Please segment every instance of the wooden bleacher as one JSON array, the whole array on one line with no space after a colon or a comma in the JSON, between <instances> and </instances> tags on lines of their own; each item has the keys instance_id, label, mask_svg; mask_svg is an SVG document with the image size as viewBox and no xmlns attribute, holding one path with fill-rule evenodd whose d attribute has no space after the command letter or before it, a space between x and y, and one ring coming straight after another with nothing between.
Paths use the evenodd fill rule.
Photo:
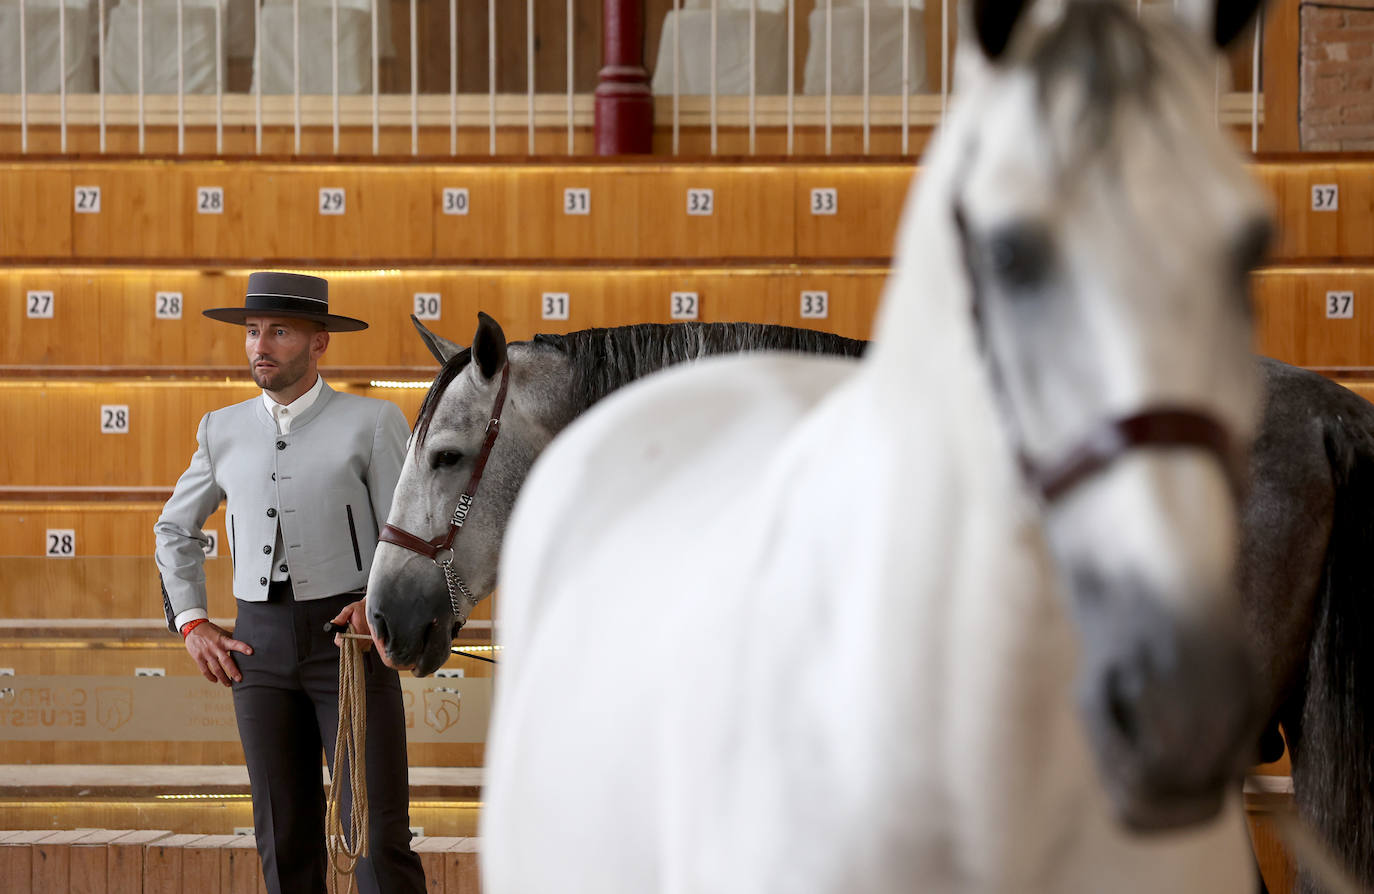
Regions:
<instances>
[{"instance_id":1,"label":"wooden bleacher","mask_svg":"<svg viewBox=\"0 0 1374 894\"><path fill-rule=\"evenodd\" d=\"M4 881L6 894L133 894L179 894L191 890L203 894L266 894L253 837L244 835L173 833L161 830L83 829L0 831L0 880ZM411 841L424 866L427 892L431 894L480 894L477 858L480 841L470 837L424 836ZM338 890L330 879L330 892Z\"/></svg>"},{"instance_id":2,"label":"wooden bleacher","mask_svg":"<svg viewBox=\"0 0 1374 894\"><path fill-rule=\"evenodd\" d=\"M99 675L126 679L139 667L163 667L171 677L196 677L180 643L162 628L151 526L194 447L194 421L205 411L248 397L240 331L203 320L202 308L239 304L250 268L304 269L330 277L334 310L370 320L371 330L333 339L324 370L333 386L394 400L412 420L424 392L370 386L369 378L427 379L436 368L407 319L418 293L440 294L443 316L429 326L460 343L469 340L479 308L497 316L511 339L588 327L670 319L671 292L696 291L702 319L785 323L867 338L891 262L892 240L915 166L899 161L604 162L583 160L472 165L354 162L59 160L0 163L0 428L36 446L0 457L0 663L21 675ZM1281 223L1273 264L1253 276L1258 350L1291 363L1326 370L1369 398L1374 395L1374 317L1363 304L1374 284L1374 159L1260 158L1251 167L1272 198ZM116 839L113 833L0 832L0 878L44 892L103 874L107 884L136 863L144 891L182 890L186 879L214 875L220 894L258 891L257 856L221 820L247 808L241 797L216 815L185 801L171 832ZM113 827L119 817L148 815L130 765L145 766L182 786L205 764L240 773L241 753L234 742L0 742L0 762L19 769L11 785L0 782L0 817L28 818L15 806L48 797ZM423 791L412 784L413 816L432 833L417 843L439 892L476 891L474 830L431 835L453 818L429 803L461 797L442 785ZM1279 787L1246 795L1253 833L1272 891L1287 890L1292 870L1273 832L1272 814L1292 801ZM484 760L482 743L410 744L411 766L477 768ZM233 616L224 544L209 564L212 616ZM45 558L45 531L73 529L80 545L76 558ZM102 435L98 421L104 405L129 406L128 434ZM801 291L826 291L830 305L826 319L801 318ZM1324 308L1331 291L1354 293L1353 318L1329 319ZM713 215L687 215L687 190L713 189ZM567 320L541 317L544 292L568 293ZM1339 189L1336 210L1312 211L1312 188L1331 183ZM564 189L589 189L589 214L564 215ZM223 213L197 213L197 189L223 189ZM181 319L155 318L159 291L181 295ZM345 191L345 214L320 215L320 189ZM474 642L490 635L491 602L480 606L466 635ZM75 189L100 187L100 213L77 213ZM811 214L812 189L835 189L836 214ZM27 315L30 293L53 293L50 320ZM467 214L444 214L444 189L466 189ZM43 790L33 770L45 765L64 775ZM487 676L489 666L455 658L469 676ZM105 797L100 806L69 796L83 788ZM96 777L123 774L125 789ZM206 528L225 529L221 511Z\"/></svg>"},{"instance_id":3,"label":"wooden bleacher","mask_svg":"<svg viewBox=\"0 0 1374 894\"><path fill-rule=\"evenodd\" d=\"M0 257L10 261L283 263L356 264L361 259L385 268L402 264L571 261L600 263L667 259L886 260L915 167L906 162L845 160L825 163L752 160L738 163L519 162L472 165L234 161L138 161L30 161L0 165ZM1273 198L1283 227L1274 256L1277 261L1374 259L1374 188L1364 159L1293 157L1260 158L1251 169ZM688 189L713 189L713 214L687 214ZM1333 183L1340 190L1333 211L1312 211L1312 188ZM836 189L835 214L811 214L812 189ZM224 208L219 214L198 212L198 189L221 188ZM564 214L566 189L588 189L587 214ZM445 189L467 189L466 214L444 214ZM99 212L77 211L76 188L99 188ZM343 190L342 214L320 214L323 189Z\"/></svg>"}]
</instances>

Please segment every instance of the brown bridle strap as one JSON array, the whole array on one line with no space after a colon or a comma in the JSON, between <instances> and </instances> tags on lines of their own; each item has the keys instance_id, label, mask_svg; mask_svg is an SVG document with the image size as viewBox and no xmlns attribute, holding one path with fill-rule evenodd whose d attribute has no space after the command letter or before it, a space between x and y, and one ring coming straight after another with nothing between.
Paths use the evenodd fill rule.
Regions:
<instances>
[{"instance_id":1,"label":"brown bridle strap","mask_svg":"<svg viewBox=\"0 0 1374 894\"><path fill-rule=\"evenodd\" d=\"M378 541L387 542L417 553L441 564L441 553L449 551L464 523L476 494L492 449L499 434L501 417L504 409L509 383L510 363L503 364L500 383L482 445L465 488L459 498L446 533L429 540L425 540L401 528L388 524L383 525Z\"/></svg>"},{"instance_id":2,"label":"brown bridle strap","mask_svg":"<svg viewBox=\"0 0 1374 894\"><path fill-rule=\"evenodd\" d=\"M982 283L972 253L971 237L961 201L955 200L953 220L970 289L972 323L989 370L990 381L1008 433L1017 451L1023 477L1047 507L1133 449L1145 447L1194 448L1209 451L1220 461L1233 493L1239 501L1245 492L1247 471L1226 427L1212 415L1184 407L1159 406L1147 408L1128 416L1103 422L1059 461L1038 462L1025 454L1021 430L1000 363L992 349L984 324ZM965 157L972 159L972 150Z\"/></svg>"},{"instance_id":3,"label":"brown bridle strap","mask_svg":"<svg viewBox=\"0 0 1374 894\"><path fill-rule=\"evenodd\" d=\"M1144 447L1193 448L1210 452L1219 460L1234 492L1240 494L1243 488L1244 475L1230 436L1224 426L1212 416L1185 408L1162 407L1150 409L1122 418L1105 422L1060 460L1049 464L1038 465L1023 456L1022 467L1029 482L1039 491L1046 503L1053 503L1080 484L1109 466L1131 450Z\"/></svg>"}]
</instances>

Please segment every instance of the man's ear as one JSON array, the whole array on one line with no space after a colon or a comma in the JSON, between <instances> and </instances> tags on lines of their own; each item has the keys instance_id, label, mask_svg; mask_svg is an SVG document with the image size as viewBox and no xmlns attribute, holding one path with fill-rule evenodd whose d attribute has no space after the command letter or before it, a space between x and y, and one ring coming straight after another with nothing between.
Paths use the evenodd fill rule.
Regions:
<instances>
[{"instance_id":1,"label":"man's ear","mask_svg":"<svg viewBox=\"0 0 1374 894\"><path fill-rule=\"evenodd\" d=\"M494 378L507 361L507 342L503 331L498 323L484 312L478 312L478 327L473 338L472 355L475 364L483 376L489 380Z\"/></svg>"},{"instance_id":2,"label":"man's ear","mask_svg":"<svg viewBox=\"0 0 1374 894\"><path fill-rule=\"evenodd\" d=\"M316 331L312 337L312 352L316 358L322 356L328 348L330 341L330 332L323 327Z\"/></svg>"},{"instance_id":3,"label":"man's ear","mask_svg":"<svg viewBox=\"0 0 1374 894\"><path fill-rule=\"evenodd\" d=\"M462 351L463 347L429 330L413 313L410 318L425 345L442 367L449 359Z\"/></svg>"}]
</instances>

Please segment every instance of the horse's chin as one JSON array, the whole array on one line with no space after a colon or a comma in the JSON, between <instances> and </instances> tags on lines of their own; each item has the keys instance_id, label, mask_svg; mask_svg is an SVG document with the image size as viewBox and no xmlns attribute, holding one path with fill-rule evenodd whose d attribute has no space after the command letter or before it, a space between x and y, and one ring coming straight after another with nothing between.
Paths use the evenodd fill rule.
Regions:
<instances>
[{"instance_id":1,"label":"horse's chin","mask_svg":"<svg viewBox=\"0 0 1374 894\"><path fill-rule=\"evenodd\" d=\"M1194 792L1162 792L1120 791L1111 793L1118 820L1130 831L1139 834L1163 833L1208 822L1218 815L1224 805L1227 789L1221 785Z\"/></svg>"},{"instance_id":2,"label":"horse's chin","mask_svg":"<svg viewBox=\"0 0 1374 894\"><path fill-rule=\"evenodd\" d=\"M414 664L410 669L412 674L417 677L423 677L431 675L443 665L451 655L450 646L450 639L441 632L437 623L426 631L425 639L420 652Z\"/></svg>"}]
</instances>

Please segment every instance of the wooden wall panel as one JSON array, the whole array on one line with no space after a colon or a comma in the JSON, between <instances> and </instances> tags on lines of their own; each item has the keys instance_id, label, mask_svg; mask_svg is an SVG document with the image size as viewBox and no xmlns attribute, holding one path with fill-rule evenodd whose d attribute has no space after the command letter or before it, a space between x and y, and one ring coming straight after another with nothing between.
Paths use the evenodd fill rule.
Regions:
<instances>
[{"instance_id":1,"label":"wooden wall panel","mask_svg":"<svg viewBox=\"0 0 1374 894\"><path fill-rule=\"evenodd\" d=\"M7 165L0 168L0 257L64 258L72 255L72 206L73 198L71 170L66 167L36 168L24 165Z\"/></svg>"},{"instance_id":2,"label":"wooden wall panel","mask_svg":"<svg viewBox=\"0 0 1374 894\"><path fill-rule=\"evenodd\" d=\"M867 258L893 255L897 223L913 182L914 167L906 164L852 166L797 166L795 183L796 255L801 258ZM834 214L813 214L812 209L812 189L836 189L837 200Z\"/></svg>"},{"instance_id":3,"label":"wooden wall panel","mask_svg":"<svg viewBox=\"0 0 1374 894\"><path fill-rule=\"evenodd\" d=\"M700 293L703 320L801 323L798 311L761 305L769 281L781 283L782 292L814 288L821 279L836 285L836 298L867 310L862 318L852 315L837 331L864 338L887 271L876 267L844 268L802 267L721 268L641 267L614 270L580 267L539 267L518 270L493 269L381 271L320 271L331 280L331 306L338 312L370 321L368 331L333 335L323 367L328 378L331 369L427 369L435 365L409 322L416 292L441 294L442 316L429 327L462 344L470 343L479 309L494 315L512 340L527 339L537 332L561 332L587 327L670 320L669 296L675 289ZM202 309L241 304L247 275L244 270L196 271L183 268L90 268L65 273L33 267L0 271L0 299L6 325L0 339L0 371L5 367L80 367L95 375L153 368L172 372L189 367L224 375L235 382L247 382L242 328L204 319ZM25 318L23 303L27 289L52 289L55 311L53 320ZM567 292L571 301L568 321L541 319L543 292ZM158 291L181 292L184 313L181 320L156 320L154 310ZM806 324L836 329L821 319Z\"/></svg>"},{"instance_id":4,"label":"wooden wall panel","mask_svg":"<svg viewBox=\"0 0 1374 894\"><path fill-rule=\"evenodd\" d=\"M771 258L795 255L794 172L790 167L741 165L727 166L676 166L659 170L641 170L631 175L638 191L636 230L640 240L638 257L669 258ZM688 190L713 190L714 212L710 215L688 215Z\"/></svg>"},{"instance_id":5,"label":"wooden wall panel","mask_svg":"<svg viewBox=\"0 0 1374 894\"><path fill-rule=\"evenodd\" d=\"M439 293L443 312L430 328L462 344L470 343L479 309L495 316L511 340L527 339L536 333L670 320L669 302L672 291L697 291L701 320L770 322L813 326L860 338L868 337L887 271L880 267L670 267L609 269L574 267L423 269L404 271L328 271L334 308L372 323L368 331L333 336L323 370L387 370L426 375L435 365L409 323L416 293ZM181 268L97 268L60 272L43 267L0 270L0 298L5 324L0 339L0 366L53 367L55 373L71 374L77 366L96 376L134 370L191 368L222 375L248 392L241 328L203 319L201 309L239 304L247 274L242 270L200 272ZM1325 266L1265 268L1252 279L1257 317L1259 351L1304 366L1374 367L1374 267ZM825 289L831 293L832 311L826 320L802 320L799 305L802 289ZM54 291L54 320L25 318L23 296L30 287ZM1356 310L1352 319L1327 319L1324 312L1327 291L1354 291ZM182 320L155 320L154 305L159 291L180 291L184 303ZM568 321L541 318L544 292L567 292L570 304ZM0 400L0 417L21 430L32 421L27 414ZM14 451L3 462L19 466L37 461L34 456Z\"/></svg>"},{"instance_id":6,"label":"wooden wall panel","mask_svg":"<svg viewBox=\"0 0 1374 894\"><path fill-rule=\"evenodd\" d=\"M73 200L67 203L72 229L72 252L74 257L93 259L142 258L182 258L190 256L186 210L191 201L183 193L183 180L171 162L146 162L135 165L126 163L74 164L70 168L73 189L92 185L100 189L100 213L76 213Z\"/></svg>"},{"instance_id":7,"label":"wooden wall panel","mask_svg":"<svg viewBox=\"0 0 1374 894\"><path fill-rule=\"evenodd\" d=\"M1279 235L1273 254L1276 260L1291 260L1332 258L1363 259L1374 256L1374 180L1369 162L1274 162L1257 164L1251 169L1273 199ZM1335 184L1338 188L1338 201L1335 210L1313 210L1312 190L1315 185Z\"/></svg>"},{"instance_id":8,"label":"wooden wall panel","mask_svg":"<svg viewBox=\"0 0 1374 894\"><path fill-rule=\"evenodd\" d=\"M1254 279L1258 352L1293 364L1312 367L1357 367L1374 366L1374 269L1323 267L1278 269L1259 272ZM1331 319L1326 316L1328 291L1352 291L1354 295L1354 313L1351 319Z\"/></svg>"},{"instance_id":9,"label":"wooden wall panel","mask_svg":"<svg viewBox=\"0 0 1374 894\"><path fill-rule=\"evenodd\" d=\"M195 449L195 427L206 412L255 396L252 384L160 381L74 381L56 382L0 381L0 421L11 431L27 431L41 450L9 451L0 461L0 486L170 487L184 470ZM128 406L129 426L126 434L110 434L101 432L102 405ZM397 399L408 419L413 417L423 393L400 389L371 389L361 386L364 392ZM344 383L337 383L341 389L355 390Z\"/></svg>"},{"instance_id":10,"label":"wooden wall panel","mask_svg":"<svg viewBox=\"0 0 1374 894\"><path fill-rule=\"evenodd\" d=\"M192 259L214 262L388 264L415 261L595 261L728 258L816 259L839 258L887 259L914 165L893 162L615 163L446 165L151 161L42 163L0 167L0 257L53 260ZM1259 161L1253 167L1279 207L1282 234L1276 257L1285 260L1374 257L1374 193L1368 161ZM843 190L839 214L826 218L809 214L810 189L827 184ZM1312 212L1310 186L1331 181L1342 187L1339 211ZM77 214L72 206L74 185L99 185L102 190L100 214ZM711 217L686 214L687 188L714 188L716 211ZM469 188L471 209L467 215L445 215L440 200L445 185ZM195 195L198 186L223 187L224 213L198 214ZM322 186L345 189L345 214L332 216L318 213ZM590 214L563 214L566 188L591 190Z\"/></svg>"}]
</instances>

